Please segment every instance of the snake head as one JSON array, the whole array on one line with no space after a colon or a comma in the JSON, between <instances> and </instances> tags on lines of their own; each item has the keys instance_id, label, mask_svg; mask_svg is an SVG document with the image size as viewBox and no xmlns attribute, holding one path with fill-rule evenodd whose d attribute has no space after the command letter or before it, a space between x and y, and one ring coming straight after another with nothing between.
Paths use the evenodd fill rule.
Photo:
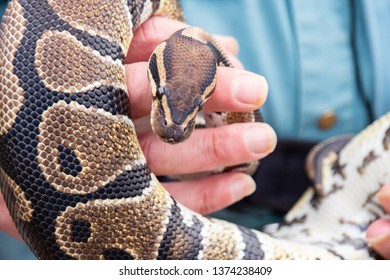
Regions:
<instances>
[{"instance_id":1,"label":"snake head","mask_svg":"<svg viewBox=\"0 0 390 280\"><path fill-rule=\"evenodd\" d=\"M196 121L196 115L203 107L204 102L201 96L189 97L192 95L187 92L191 89L186 88L185 84L182 83L175 89L181 93L176 93L174 89L169 83L163 87L159 86L153 97L153 105L151 119L152 128L157 135L164 141L173 144L182 142L188 138L194 129Z\"/></svg>"},{"instance_id":2,"label":"snake head","mask_svg":"<svg viewBox=\"0 0 390 280\"><path fill-rule=\"evenodd\" d=\"M178 143L187 139L191 134L195 126L197 113L202 109L205 103L212 93L216 84L216 78L217 64L214 53L207 43L199 41L198 39L188 35L185 30L181 30L172 35L172 37L158 46L149 59L149 64L148 75L152 91L153 101L151 119L151 124L154 131L162 140L171 143Z\"/></svg>"}]
</instances>

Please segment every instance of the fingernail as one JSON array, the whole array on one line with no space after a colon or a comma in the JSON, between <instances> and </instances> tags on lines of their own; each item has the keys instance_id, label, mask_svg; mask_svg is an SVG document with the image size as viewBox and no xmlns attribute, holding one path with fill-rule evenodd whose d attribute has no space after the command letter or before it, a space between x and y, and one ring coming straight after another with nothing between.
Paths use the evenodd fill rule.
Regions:
<instances>
[{"instance_id":1,"label":"fingernail","mask_svg":"<svg viewBox=\"0 0 390 280\"><path fill-rule=\"evenodd\" d=\"M244 141L249 151L258 155L268 154L274 150L276 143L276 135L274 131L271 127L266 124L257 125L249 126L244 133Z\"/></svg>"},{"instance_id":2,"label":"fingernail","mask_svg":"<svg viewBox=\"0 0 390 280\"><path fill-rule=\"evenodd\" d=\"M265 79L261 76L251 73L245 73L247 74L242 74L237 77L233 80L231 84L233 96L234 96L236 100L247 105L252 105L258 107L262 105L266 96L266 83Z\"/></svg>"},{"instance_id":3,"label":"fingernail","mask_svg":"<svg viewBox=\"0 0 390 280\"><path fill-rule=\"evenodd\" d=\"M253 179L249 176L244 174L238 174L238 176L234 179L232 184L231 187L232 195L235 202L238 201L251 194L256 190L256 184Z\"/></svg>"}]
</instances>

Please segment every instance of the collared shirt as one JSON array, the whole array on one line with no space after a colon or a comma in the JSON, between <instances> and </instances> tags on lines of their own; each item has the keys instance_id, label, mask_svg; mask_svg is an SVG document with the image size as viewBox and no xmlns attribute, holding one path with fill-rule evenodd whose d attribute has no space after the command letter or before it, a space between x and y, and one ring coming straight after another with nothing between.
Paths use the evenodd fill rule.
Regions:
<instances>
[{"instance_id":1,"label":"collared shirt","mask_svg":"<svg viewBox=\"0 0 390 280\"><path fill-rule=\"evenodd\" d=\"M390 0L372 1L358 0L186 0L182 2L188 23L208 29L212 33L231 35L237 38L240 44L239 57L247 69L265 76L269 85L268 99L262 110L265 120L274 127L279 137L287 139L321 140L335 135L358 132L373 120L390 109L390 78L387 70L390 66L389 54L384 57L390 48L390 34L386 29L390 22Z\"/></svg>"}]
</instances>

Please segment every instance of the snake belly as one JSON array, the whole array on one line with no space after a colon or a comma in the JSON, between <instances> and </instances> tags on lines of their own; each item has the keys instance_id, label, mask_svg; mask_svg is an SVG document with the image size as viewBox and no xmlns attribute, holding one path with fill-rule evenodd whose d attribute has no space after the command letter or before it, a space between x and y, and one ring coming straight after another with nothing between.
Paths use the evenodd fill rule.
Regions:
<instances>
[{"instance_id":1,"label":"snake belly","mask_svg":"<svg viewBox=\"0 0 390 280\"><path fill-rule=\"evenodd\" d=\"M196 214L175 201L165 190L147 166L130 117L130 108L123 64L134 30L154 13L175 18L182 16L177 1L125 0L110 1L30 0L13 0L8 4L0 30L0 115L0 187L10 213L21 235L36 256L41 259L303 259L370 258L375 257L364 241L365 228L373 220L384 215L373 195L387 175L383 167L389 159L389 116L384 117L353 139L339 152L322 165L322 192L308 191L275 232L268 234ZM333 173L336 162L344 172ZM340 205L339 212L335 206Z\"/></svg>"}]
</instances>

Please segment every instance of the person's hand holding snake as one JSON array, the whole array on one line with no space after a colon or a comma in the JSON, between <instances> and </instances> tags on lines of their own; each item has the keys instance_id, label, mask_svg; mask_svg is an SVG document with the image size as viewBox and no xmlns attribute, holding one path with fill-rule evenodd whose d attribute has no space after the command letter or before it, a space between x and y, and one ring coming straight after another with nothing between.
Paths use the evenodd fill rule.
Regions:
<instances>
[{"instance_id":1,"label":"person's hand holding snake","mask_svg":"<svg viewBox=\"0 0 390 280\"><path fill-rule=\"evenodd\" d=\"M157 175L172 175L186 173L193 173L210 170L223 166L228 166L262 158L274 149L276 142L276 135L269 125L262 123L255 123L247 124L243 123L217 128L196 130L189 140L179 145L171 145L163 142L150 131L138 132L141 145L153 172ZM217 37L236 68L222 67L218 70L217 86L212 97L207 103L204 111L245 111L249 112L257 109L265 102L268 88L265 79L258 75L243 70L241 64L234 56L238 51L237 43L231 38ZM155 47L175 31L186 26L186 24L164 18L155 17L143 25L136 33L131 45L126 67L128 84L130 99L133 106L131 109L134 119L140 118L150 114L151 98L149 83L145 74L147 70L147 60ZM202 214L207 214L225 207L252 193L255 189L255 183L249 175L238 172L229 172L210 176L197 180L182 182L168 183L164 185L175 198L188 207ZM20 238L4 203L0 193L0 229L15 237Z\"/></svg>"}]
</instances>

